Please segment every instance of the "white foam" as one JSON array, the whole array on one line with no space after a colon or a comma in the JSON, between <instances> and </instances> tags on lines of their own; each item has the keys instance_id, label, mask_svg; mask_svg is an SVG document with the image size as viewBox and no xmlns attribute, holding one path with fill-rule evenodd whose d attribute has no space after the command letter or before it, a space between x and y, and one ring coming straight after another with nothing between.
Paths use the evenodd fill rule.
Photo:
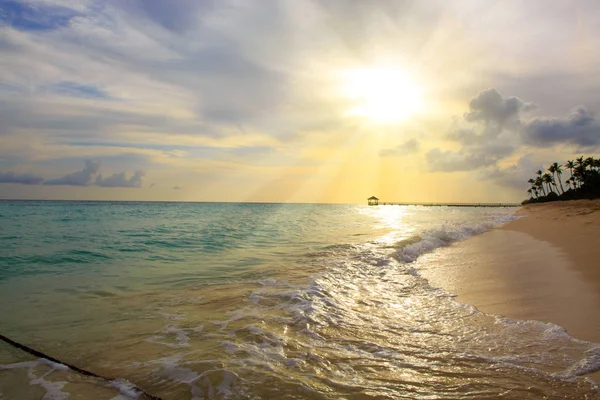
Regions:
<instances>
[{"instance_id":1,"label":"white foam","mask_svg":"<svg viewBox=\"0 0 600 400\"><path fill-rule=\"evenodd\" d=\"M42 399L43 400L67 400L71 395L61 390L69 382L63 381L50 381L43 379L56 370L64 370L69 368L63 365L55 363L45 359L37 359L39 360L16 363L5 365L0 365L0 369L27 369L27 375L30 380L30 385L40 385L46 392ZM41 365L45 365L51 368L49 371L40 376L36 375L35 368Z\"/></svg>"},{"instance_id":2,"label":"white foam","mask_svg":"<svg viewBox=\"0 0 600 400\"><path fill-rule=\"evenodd\" d=\"M190 347L189 342L190 338L185 329L178 327L174 325L168 325L162 330L157 332L159 335L154 335L146 339L145 341L160 344L172 348L179 348ZM176 343L165 342L169 335L175 335L174 339ZM189 329L190 331L197 332L202 332L203 326L198 327Z\"/></svg>"},{"instance_id":3,"label":"white foam","mask_svg":"<svg viewBox=\"0 0 600 400\"><path fill-rule=\"evenodd\" d=\"M454 242L464 240L515 219L521 218L513 215L501 215L490 220L470 225L464 225L455 227L444 225L439 228L429 230L419 235L414 242L402 246L394 255L397 260L402 262L409 263L414 261L421 255L441 247L446 246ZM401 244L407 241L402 241L398 243Z\"/></svg>"},{"instance_id":4,"label":"white foam","mask_svg":"<svg viewBox=\"0 0 600 400\"><path fill-rule=\"evenodd\" d=\"M200 375L191 369L180 366L180 362L184 358L184 354L177 354L175 355L158 360L152 363L159 363L162 367L161 371L155 372L158 376L165 377L174 381L188 385L190 388L190 392L192 396L192 400L203 399L203 391L197 386L197 382L200 378Z\"/></svg>"},{"instance_id":5,"label":"white foam","mask_svg":"<svg viewBox=\"0 0 600 400\"><path fill-rule=\"evenodd\" d=\"M123 379L117 379L110 382L107 386L119 390L120 393L121 394L112 399L114 400L129 399L136 399L142 394L137 387L128 381Z\"/></svg>"},{"instance_id":6,"label":"white foam","mask_svg":"<svg viewBox=\"0 0 600 400\"><path fill-rule=\"evenodd\" d=\"M236 374L230 371L224 370L223 371L224 376L217 388L218 393L227 398L231 395L231 387L239 378Z\"/></svg>"},{"instance_id":7,"label":"white foam","mask_svg":"<svg viewBox=\"0 0 600 400\"><path fill-rule=\"evenodd\" d=\"M257 303L263 298L255 292L249 296L249 300L253 303Z\"/></svg>"},{"instance_id":8,"label":"white foam","mask_svg":"<svg viewBox=\"0 0 600 400\"><path fill-rule=\"evenodd\" d=\"M2 365L0 365L0 369L14 369L27 368L31 368L36 366L40 364L40 363L39 359L38 361L30 361L17 363Z\"/></svg>"},{"instance_id":9,"label":"white foam","mask_svg":"<svg viewBox=\"0 0 600 400\"><path fill-rule=\"evenodd\" d=\"M269 285L273 285L277 282L276 279L272 278L267 278L269 279L266 279L258 282L261 284L265 286Z\"/></svg>"},{"instance_id":10,"label":"white foam","mask_svg":"<svg viewBox=\"0 0 600 400\"><path fill-rule=\"evenodd\" d=\"M180 314L168 313L162 313L163 317L173 320L181 320L185 319L185 316Z\"/></svg>"},{"instance_id":11,"label":"white foam","mask_svg":"<svg viewBox=\"0 0 600 400\"><path fill-rule=\"evenodd\" d=\"M600 370L600 347L595 347L590 349L585 352L584 357L573 365L567 370L557 374L554 376L563 377L571 377L584 375L595 371Z\"/></svg>"},{"instance_id":12,"label":"white foam","mask_svg":"<svg viewBox=\"0 0 600 400\"><path fill-rule=\"evenodd\" d=\"M56 363L46 359L40 359L40 363L48 366L54 370L59 370L63 371L71 369L67 366L59 363Z\"/></svg>"},{"instance_id":13,"label":"white foam","mask_svg":"<svg viewBox=\"0 0 600 400\"><path fill-rule=\"evenodd\" d=\"M230 353L234 353L238 351L239 347L238 345L228 340L221 342L221 344L225 349L226 352L232 354Z\"/></svg>"},{"instance_id":14,"label":"white foam","mask_svg":"<svg viewBox=\"0 0 600 400\"><path fill-rule=\"evenodd\" d=\"M190 338L184 330L176 327L174 326L168 326L166 330L164 332L168 334L175 334L175 339L180 347L188 347Z\"/></svg>"},{"instance_id":15,"label":"white foam","mask_svg":"<svg viewBox=\"0 0 600 400\"><path fill-rule=\"evenodd\" d=\"M63 381L54 382L52 381L48 381L44 379L47 373L40 377L35 376L31 369L28 375L30 378L30 385L39 385L43 387L46 393L41 400L65 400L69 398L71 394L64 392L61 389L69 382Z\"/></svg>"}]
</instances>

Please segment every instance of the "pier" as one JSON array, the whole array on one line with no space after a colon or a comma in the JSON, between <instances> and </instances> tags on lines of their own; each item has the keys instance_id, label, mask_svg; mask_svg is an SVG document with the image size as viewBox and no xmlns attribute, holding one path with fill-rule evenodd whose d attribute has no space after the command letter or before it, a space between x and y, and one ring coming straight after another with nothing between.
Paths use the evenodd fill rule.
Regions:
<instances>
[{"instance_id":1,"label":"pier","mask_svg":"<svg viewBox=\"0 0 600 400\"><path fill-rule=\"evenodd\" d=\"M383 202L373 195L372 197L368 199L368 205L371 206L387 205L394 206L413 206L436 207L518 207L522 204L516 203L436 203L414 202Z\"/></svg>"},{"instance_id":2,"label":"pier","mask_svg":"<svg viewBox=\"0 0 600 400\"><path fill-rule=\"evenodd\" d=\"M384 202L377 205L387 205L410 206L440 207L446 206L447 207L518 207L522 204L514 203L415 203L393 202Z\"/></svg>"}]
</instances>

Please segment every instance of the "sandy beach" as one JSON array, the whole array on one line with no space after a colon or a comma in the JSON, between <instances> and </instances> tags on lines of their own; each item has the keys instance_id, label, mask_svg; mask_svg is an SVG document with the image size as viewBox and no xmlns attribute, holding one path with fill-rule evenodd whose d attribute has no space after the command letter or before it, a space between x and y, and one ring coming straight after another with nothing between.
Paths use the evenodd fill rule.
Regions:
<instances>
[{"instance_id":1,"label":"sandy beach","mask_svg":"<svg viewBox=\"0 0 600 400\"><path fill-rule=\"evenodd\" d=\"M475 305L479 310L511 318L549 322L562 326L572 336L579 339L600 343L600 200L579 200L573 201L530 205L520 208L517 213L521 218L496 229L425 256L423 261L429 265L433 262L440 267L427 269L422 273L434 285L457 295L459 301ZM600 374L595 372L592 376L598 383Z\"/></svg>"}]
</instances>

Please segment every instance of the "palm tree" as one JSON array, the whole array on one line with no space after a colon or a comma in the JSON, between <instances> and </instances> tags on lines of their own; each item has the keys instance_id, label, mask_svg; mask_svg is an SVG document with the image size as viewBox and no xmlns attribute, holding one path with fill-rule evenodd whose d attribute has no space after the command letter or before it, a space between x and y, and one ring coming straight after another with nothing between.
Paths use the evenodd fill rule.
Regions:
<instances>
[{"instance_id":1,"label":"palm tree","mask_svg":"<svg viewBox=\"0 0 600 400\"><path fill-rule=\"evenodd\" d=\"M555 193L552 189L552 184L555 184L554 179L551 174L545 173L542 177L543 182L547 184L549 192Z\"/></svg>"},{"instance_id":2,"label":"palm tree","mask_svg":"<svg viewBox=\"0 0 600 400\"><path fill-rule=\"evenodd\" d=\"M564 189L562 183L562 177L561 179L562 173L562 165L561 165L556 162L553 162L548 169L553 175L554 179L555 177L555 183L558 176L558 181L560 185L561 193L564 193ZM558 188L557 186L557 190L558 192ZM556 187L556 182L555 185Z\"/></svg>"},{"instance_id":3,"label":"palm tree","mask_svg":"<svg viewBox=\"0 0 600 400\"><path fill-rule=\"evenodd\" d=\"M584 163L581 163L576 166L574 170L574 177L577 184L577 187L581 187L585 179L585 177L587 173Z\"/></svg>"},{"instance_id":4,"label":"palm tree","mask_svg":"<svg viewBox=\"0 0 600 400\"><path fill-rule=\"evenodd\" d=\"M531 188L530 187L527 191L528 194L530 199L533 199L533 192Z\"/></svg>"},{"instance_id":5,"label":"palm tree","mask_svg":"<svg viewBox=\"0 0 600 400\"><path fill-rule=\"evenodd\" d=\"M585 170L587 166L586 161L583 156L576 158L576 166L581 168L582 171L585 176Z\"/></svg>"},{"instance_id":6,"label":"palm tree","mask_svg":"<svg viewBox=\"0 0 600 400\"><path fill-rule=\"evenodd\" d=\"M548 169L548 171L552 174L553 180L555 177L555 175L556 169L555 169L553 164L552 163ZM555 180L554 181L555 183ZM558 192L558 189L557 190Z\"/></svg>"},{"instance_id":7,"label":"palm tree","mask_svg":"<svg viewBox=\"0 0 600 400\"><path fill-rule=\"evenodd\" d=\"M587 167L593 167L595 159L592 157L587 157L584 162Z\"/></svg>"},{"instance_id":8,"label":"palm tree","mask_svg":"<svg viewBox=\"0 0 600 400\"><path fill-rule=\"evenodd\" d=\"M575 164L574 161L570 160L568 161L567 161L565 165L570 171L570 175L572 178L573 174L573 169L575 168Z\"/></svg>"},{"instance_id":9,"label":"palm tree","mask_svg":"<svg viewBox=\"0 0 600 400\"><path fill-rule=\"evenodd\" d=\"M541 189L541 190L545 197L547 195L546 192L545 187L544 187L542 178L539 175L535 180L535 184L537 188Z\"/></svg>"}]
</instances>

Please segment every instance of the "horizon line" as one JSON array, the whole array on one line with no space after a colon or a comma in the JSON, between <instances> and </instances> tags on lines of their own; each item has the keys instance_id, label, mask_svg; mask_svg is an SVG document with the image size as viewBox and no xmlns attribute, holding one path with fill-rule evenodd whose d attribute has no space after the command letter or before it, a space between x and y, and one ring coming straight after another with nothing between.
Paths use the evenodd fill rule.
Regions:
<instances>
[{"instance_id":1,"label":"horizon line","mask_svg":"<svg viewBox=\"0 0 600 400\"><path fill-rule=\"evenodd\" d=\"M21 202L89 202L122 203L196 203L217 204L221 203L230 204L304 204L327 205L367 205L364 203L339 203L317 202L291 202L257 201L213 201L191 200L123 200L93 199L84 200L78 199L34 199L0 198L0 202L8 202L12 201ZM378 206L390 205L399 206L491 206L521 206L521 203L485 202L382 202Z\"/></svg>"}]
</instances>

